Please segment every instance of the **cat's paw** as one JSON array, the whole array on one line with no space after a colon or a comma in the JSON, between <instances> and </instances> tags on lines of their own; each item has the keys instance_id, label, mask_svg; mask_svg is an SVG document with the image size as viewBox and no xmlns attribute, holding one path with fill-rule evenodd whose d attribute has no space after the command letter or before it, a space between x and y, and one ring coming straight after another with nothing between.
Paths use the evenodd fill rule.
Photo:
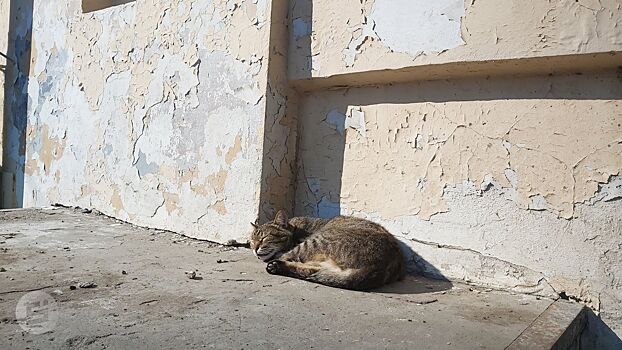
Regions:
<instances>
[{"instance_id":1,"label":"cat's paw","mask_svg":"<svg viewBox=\"0 0 622 350\"><path fill-rule=\"evenodd\" d=\"M277 260L275 260L269 262L266 267L266 271L270 274L278 274L281 269L282 262Z\"/></svg>"}]
</instances>

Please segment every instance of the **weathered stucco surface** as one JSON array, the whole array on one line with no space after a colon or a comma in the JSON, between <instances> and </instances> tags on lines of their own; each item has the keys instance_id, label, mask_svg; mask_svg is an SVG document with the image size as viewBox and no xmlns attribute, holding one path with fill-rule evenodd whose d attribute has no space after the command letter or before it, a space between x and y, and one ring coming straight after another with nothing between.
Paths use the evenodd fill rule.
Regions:
<instances>
[{"instance_id":1,"label":"weathered stucco surface","mask_svg":"<svg viewBox=\"0 0 622 350\"><path fill-rule=\"evenodd\" d=\"M602 52L617 51L622 43L622 18L620 14L622 4L616 0L564 0L560 1L518 0L445 0L441 1L407 0L293 0L291 7L291 19L293 29L290 33L290 79L294 80L373 70L394 69L406 67L452 62L481 61Z\"/></svg>"},{"instance_id":2,"label":"weathered stucco surface","mask_svg":"<svg viewBox=\"0 0 622 350\"><path fill-rule=\"evenodd\" d=\"M28 79L30 64L31 50L32 0L9 1L3 6L8 10L7 15L4 19L9 21L3 24L7 30L6 47L7 61L4 72L5 83L4 88L3 122L2 139L3 146L2 169L2 195L1 199L4 205L13 207L23 205L23 175L25 147L25 131L27 122L28 90Z\"/></svg>"},{"instance_id":3,"label":"weathered stucco surface","mask_svg":"<svg viewBox=\"0 0 622 350\"><path fill-rule=\"evenodd\" d=\"M362 1L294 0L290 7L289 80L300 92L298 162L295 214L329 217L343 213L371 218L384 224L413 250L417 267L431 274L466 280L492 287L545 295L564 295L584 301L602 314L618 333L622 332L621 236L622 114L622 84L618 70L622 48L622 3L614 0L513 1L472 0L414 1L367 0Z\"/></svg>"},{"instance_id":4,"label":"weathered stucco surface","mask_svg":"<svg viewBox=\"0 0 622 350\"><path fill-rule=\"evenodd\" d=\"M173 3L156 0L138 1L83 14L78 0L64 2L35 1L33 28L33 54L28 84L29 98L25 161L24 206L37 206L58 203L96 208L108 214L141 225L159 227L198 237L222 241L245 238L250 221L255 221L258 215L266 107L273 97L266 95L271 6L269 1L181 1Z\"/></svg>"},{"instance_id":5,"label":"weathered stucco surface","mask_svg":"<svg viewBox=\"0 0 622 350\"><path fill-rule=\"evenodd\" d=\"M122 220L221 242L246 239L250 221L267 219L280 207L299 215L330 217L342 213L378 220L403 240L417 269L486 286L548 296L566 295L592 305L618 333L622 332L622 200L622 82L617 69L622 52L622 4L615 0L516 1L470 0L407 1L403 0L239 0L195 1L138 0L83 14L80 0L58 1L34 0L34 13L29 16L29 1L20 2L7 46L17 64L10 66L3 141L3 203L7 206L39 206L57 203L95 208Z\"/></svg>"},{"instance_id":6,"label":"weathered stucco surface","mask_svg":"<svg viewBox=\"0 0 622 350\"><path fill-rule=\"evenodd\" d=\"M272 0L271 4L272 8L272 18L270 34L270 46L267 63L268 67L268 82L266 90L267 101L265 123L262 170L261 179L261 197L258 219L262 222L273 218L278 210L283 209L292 215L295 192L293 190L296 174L297 108L295 92L290 89L287 75L288 55L288 15L289 2L285 0Z\"/></svg>"},{"instance_id":7,"label":"weathered stucco surface","mask_svg":"<svg viewBox=\"0 0 622 350\"><path fill-rule=\"evenodd\" d=\"M4 98L5 94L4 91L7 68L7 66L12 63L5 57L0 57L0 88L4 89L0 93L0 115L4 119ZM0 33L9 33L9 19L10 7L9 0L0 0ZM3 129L4 123L0 121L0 187L2 182L2 165L3 146L2 142L3 134ZM8 46L8 35L0 35L0 51L6 55ZM0 204L2 201L2 196L0 196Z\"/></svg>"},{"instance_id":8,"label":"weathered stucco surface","mask_svg":"<svg viewBox=\"0 0 622 350\"><path fill-rule=\"evenodd\" d=\"M424 82L400 85L316 92L305 95L301 107L296 214L328 217L340 214L363 216L382 222L428 262L423 268L434 274L473 281L493 287L546 295L565 293L589 303L620 327L622 319L622 284L619 279L622 256L620 245L622 232L620 180L622 173L622 83L614 70L597 74L542 77L516 77Z\"/></svg>"},{"instance_id":9,"label":"weathered stucco surface","mask_svg":"<svg viewBox=\"0 0 622 350\"><path fill-rule=\"evenodd\" d=\"M622 104L619 99L622 86L615 72L586 76L559 76L548 78L513 78L425 82L392 87L368 88L331 92L320 92L310 95L304 103L301 120L305 132L314 136L302 138L300 157L305 160L305 167L326 168L333 162L336 169L343 172L340 195L355 210L374 210L386 218L414 214L426 220L436 213L448 211L442 196L442 188L472 181L477 190L495 186L512 189L512 198L520 208L551 211L566 219L572 218L575 204L584 202L594 196L598 186L622 170L622 126ZM379 186L379 178L387 177L395 186ZM333 156L339 143L344 156ZM327 182L342 178L329 177ZM378 202L384 195L388 200ZM332 148L325 144L332 141Z\"/></svg>"}]
</instances>

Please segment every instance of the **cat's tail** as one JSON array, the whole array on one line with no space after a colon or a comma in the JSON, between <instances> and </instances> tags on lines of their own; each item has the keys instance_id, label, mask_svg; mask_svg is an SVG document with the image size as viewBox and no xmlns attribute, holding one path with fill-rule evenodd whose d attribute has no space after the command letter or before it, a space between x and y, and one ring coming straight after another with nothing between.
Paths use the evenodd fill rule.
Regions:
<instances>
[{"instance_id":1,"label":"cat's tail","mask_svg":"<svg viewBox=\"0 0 622 350\"><path fill-rule=\"evenodd\" d=\"M341 270L341 271L323 268L309 276L306 279L310 281L333 287L355 290L368 290L378 288L386 284L394 282L403 278L406 271L403 261L399 261L381 269L364 268Z\"/></svg>"},{"instance_id":2,"label":"cat's tail","mask_svg":"<svg viewBox=\"0 0 622 350\"><path fill-rule=\"evenodd\" d=\"M379 279L375 273L371 273L366 269L350 269L343 271L339 271L339 272L327 269L321 269L306 278L307 280L332 287L356 290L366 290L375 288L377 283L380 287Z\"/></svg>"}]
</instances>

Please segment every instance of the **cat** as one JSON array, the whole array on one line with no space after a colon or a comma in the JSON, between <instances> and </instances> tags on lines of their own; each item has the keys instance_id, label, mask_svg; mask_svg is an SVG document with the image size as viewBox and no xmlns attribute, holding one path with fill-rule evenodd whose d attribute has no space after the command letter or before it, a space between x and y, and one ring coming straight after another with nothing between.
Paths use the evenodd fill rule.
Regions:
<instances>
[{"instance_id":1,"label":"cat","mask_svg":"<svg viewBox=\"0 0 622 350\"><path fill-rule=\"evenodd\" d=\"M396 238L380 225L365 219L347 216L339 216L329 220L306 217L294 217L289 219L283 211L279 211L274 220L260 226L252 223L254 229L251 235L250 244L255 256L267 263L266 271L271 274L287 276L323 284L328 286L354 290L369 290L402 279L406 272L403 255Z\"/></svg>"}]
</instances>

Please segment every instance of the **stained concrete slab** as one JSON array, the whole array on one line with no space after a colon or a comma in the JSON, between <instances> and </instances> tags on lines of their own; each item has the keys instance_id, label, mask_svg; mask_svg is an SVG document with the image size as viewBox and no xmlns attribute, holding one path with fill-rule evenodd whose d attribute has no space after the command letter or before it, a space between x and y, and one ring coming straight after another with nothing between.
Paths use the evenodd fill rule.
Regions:
<instances>
[{"instance_id":1,"label":"stained concrete slab","mask_svg":"<svg viewBox=\"0 0 622 350\"><path fill-rule=\"evenodd\" d=\"M580 347L580 336L586 327L588 315L588 308L581 304L562 300L558 300L552 304L515 340L504 350L551 349L584 349Z\"/></svg>"},{"instance_id":2,"label":"stained concrete slab","mask_svg":"<svg viewBox=\"0 0 622 350\"><path fill-rule=\"evenodd\" d=\"M0 272L0 327L0 348L21 349L97 349L142 348L293 349L351 348L364 349L393 348L444 349L503 349L515 339L551 304L552 300L489 290L481 290L465 285L410 276L405 281L374 292L358 292L336 289L265 273L265 266L244 248L226 247L207 242L194 240L172 233L135 227L101 215L63 208L0 211ZM41 300L50 297L48 308L24 308L24 300ZM183 272L197 269L197 279L191 279ZM79 288L83 282L95 282L95 288Z\"/></svg>"}]
</instances>

